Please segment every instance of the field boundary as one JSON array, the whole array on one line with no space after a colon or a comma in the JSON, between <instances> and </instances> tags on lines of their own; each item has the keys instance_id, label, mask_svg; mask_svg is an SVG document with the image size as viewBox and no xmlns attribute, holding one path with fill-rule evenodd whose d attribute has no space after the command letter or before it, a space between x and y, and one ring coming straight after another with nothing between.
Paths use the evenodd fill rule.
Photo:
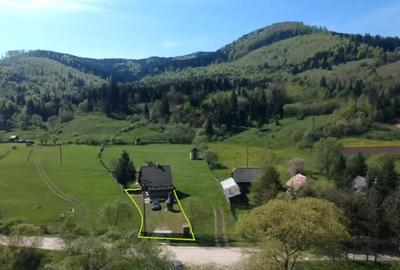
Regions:
<instances>
[{"instance_id":1,"label":"field boundary","mask_svg":"<svg viewBox=\"0 0 400 270\"><path fill-rule=\"evenodd\" d=\"M129 191L142 191L142 188L132 188L128 189L124 189L124 191L129 198L133 203L139 212L141 218L141 222L138 234L138 238L143 239L165 240L184 241L196 241L195 235L194 235L191 223L186 214L183 208L177 195L175 190L173 190L174 195L180 208L183 215L189 226L191 235L192 235L192 238L174 237L166 237L150 236L146 236L142 235L143 226L144 222L144 217L142 212L139 206L132 197L129 193Z\"/></svg>"}]
</instances>

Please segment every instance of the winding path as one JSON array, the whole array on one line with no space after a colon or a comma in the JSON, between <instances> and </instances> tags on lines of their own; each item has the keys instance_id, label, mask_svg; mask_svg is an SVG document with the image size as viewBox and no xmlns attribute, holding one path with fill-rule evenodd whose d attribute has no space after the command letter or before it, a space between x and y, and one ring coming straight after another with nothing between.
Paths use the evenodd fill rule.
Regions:
<instances>
[{"instance_id":1,"label":"winding path","mask_svg":"<svg viewBox=\"0 0 400 270\"><path fill-rule=\"evenodd\" d=\"M65 193L58 188L51 179L43 167L40 161L35 161L35 166L39 174L46 185L55 195L64 200L75 205L81 209L82 209L82 215L85 215L86 211L86 207L85 203L76 198Z\"/></svg>"}]
</instances>

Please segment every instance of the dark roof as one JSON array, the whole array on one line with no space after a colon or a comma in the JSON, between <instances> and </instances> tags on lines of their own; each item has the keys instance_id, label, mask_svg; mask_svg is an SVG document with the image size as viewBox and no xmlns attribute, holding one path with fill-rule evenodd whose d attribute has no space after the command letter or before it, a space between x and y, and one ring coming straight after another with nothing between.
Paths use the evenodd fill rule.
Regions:
<instances>
[{"instance_id":1,"label":"dark roof","mask_svg":"<svg viewBox=\"0 0 400 270\"><path fill-rule=\"evenodd\" d=\"M233 170L231 175L234 180L238 183L252 183L261 171L261 169L259 168L238 168Z\"/></svg>"},{"instance_id":2,"label":"dark roof","mask_svg":"<svg viewBox=\"0 0 400 270\"><path fill-rule=\"evenodd\" d=\"M198 147L194 147L191 151L192 152L199 152L200 150L199 151Z\"/></svg>"},{"instance_id":3,"label":"dark roof","mask_svg":"<svg viewBox=\"0 0 400 270\"><path fill-rule=\"evenodd\" d=\"M141 183L145 188L145 189L150 191L161 190L170 190L174 188L172 181L171 170L169 165L157 165L151 164L146 166L141 167L140 172L140 179Z\"/></svg>"}]
</instances>

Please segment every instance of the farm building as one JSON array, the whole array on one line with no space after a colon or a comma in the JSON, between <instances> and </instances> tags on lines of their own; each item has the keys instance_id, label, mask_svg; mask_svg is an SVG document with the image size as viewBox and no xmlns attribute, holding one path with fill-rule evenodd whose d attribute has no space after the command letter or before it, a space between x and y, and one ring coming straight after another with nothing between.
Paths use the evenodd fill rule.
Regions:
<instances>
[{"instance_id":1,"label":"farm building","mask_svg":"<svg viewBox=\"0 0 400 270\"><path fill-rule=\"evenodd\" d=\"M237 168L232 171L231 176L234 180L239 186L242 192L247 193L251 184L261 172L261 168Z\"/></svg>"},{"instance_id":2,"label":"farm building","mask_svg":"<svg viewBox=\"0 0 400 270\"><path fill-rule=\"evenodd\" d=\"M368 182L366 178L361 176L358 176L353 180L352 185L353 190L354 190L361 193L365 191L368 187Z\"/></svg>"},{"instance_id":3,"label":"farm building","mask_svg":"<svg viewBox=\"0 0 400 270\"><path fill-rule=\"evenodd\" d=\"M233 178L230 178L220 182L221 185L225 196L228 200L233 197L237 196L241 194L240 189L240 188Z\"/></svg>"},{"instance_id":4,"label":"farm building","mask_svg":"<svg viewBox=\"0 0 400 270\"><path fill-rule=\"evenodd\" d=\"M17 135L13 135L9 137L9 142L18 142L19 141L19 137Z\"/></svg>"},{"instance_id":5,"label":"farm building","mask_svg":"<svg viewBox=\"0 0 400 270\"><path fill-rule=\"evenodd\" d=\"M165 201L168 197L170 192L174 190L172 179L171 170L169 165L162 165L150 163L140 168L139 177L139 182L143 189L148 192L151 200L160 200Z\"/></svg>"},{"instance_id":6,"label":"farm building","mask_svg":"<svg viewBox=\"0 0 400 270\"><path fill-rule=\"evenodd\" d=\"M196 147L194 147L190 152L189 154L190 160L199 160L200 158L200 150Z\"/></svg>"},{"instance_id":7,"label":"farm building","mask_svg":"<svg viewBox=\"0 0 400 270\"><path fill-rule=\"evenodd\" d=\"M297 174L287 181L286 185L289 190L293 190L296 191L300 189L306 185L308 180L307 177L301 174Z\"/></svg>"}]
</instances>

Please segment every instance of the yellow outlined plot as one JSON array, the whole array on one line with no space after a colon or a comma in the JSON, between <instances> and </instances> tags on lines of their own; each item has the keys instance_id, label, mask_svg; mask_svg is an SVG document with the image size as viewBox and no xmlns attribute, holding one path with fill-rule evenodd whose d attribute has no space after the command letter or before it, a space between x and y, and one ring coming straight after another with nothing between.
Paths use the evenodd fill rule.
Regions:
<instances>
[{"instance_id":1,"label":"yellow outlined plot","mask_svg":"<svg viewBox=\"0 0 400 270\"><path fill-rule=\"evenodd\" d=\"M183 215L189 226L190 232L192 236L191 238L175 237L169 237L151 236L147 236L143 235L142 236L143 232L144 217L139 205L137 203L134 199L130 194L129 192L131 191L135 192L136 191L142 191L142 189L140 188L132 188L128 189L124 189L124 190L126 194L130 199L133 203L139 212L141 218L141 222L138 235L138 238L145 239L167 240L184 241L196 241L190 221L187 217L186 213L185 213L183 208L177 195L175 190L173 190L174 195L180 208L181 212Z\"/></svg>"}]
</instances>

